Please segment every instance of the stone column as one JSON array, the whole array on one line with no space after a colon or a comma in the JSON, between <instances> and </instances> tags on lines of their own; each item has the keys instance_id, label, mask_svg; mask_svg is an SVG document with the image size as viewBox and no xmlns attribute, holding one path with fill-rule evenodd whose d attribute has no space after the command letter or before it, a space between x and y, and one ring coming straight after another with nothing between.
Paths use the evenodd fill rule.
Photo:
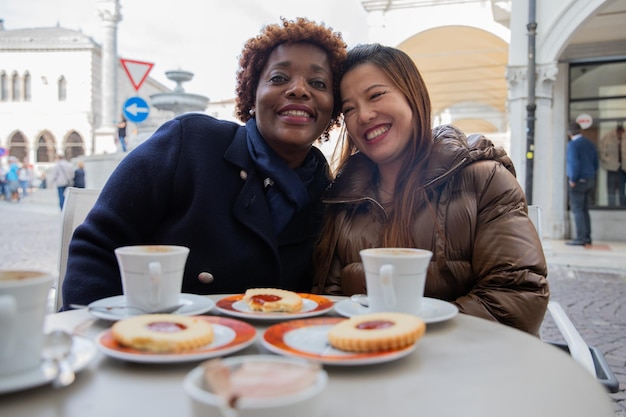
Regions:
<instances>
[{"instance_id":1,"label":"stone column","mask_svg":"<svg viewBox=\"0 0 626 417\"><path fill-rule=\"evenodd\" d=\"M95 154L116 152L117 148L115 143L116 135L116 122L122 109L117 109L117 91L118 87L117 80L118 67L117 46L117 25L121 18L119 0L97 0L97 6L98 14L101 20L101 26L103 30L101 73L101 106L98 127L95 133L93 150Z\"/></svg>"},{"instance_id":2,"label":"stone column","mask_svg":"<svg viewBox=\"0 0 626 417\"><path fill-rule=\"evenodd\" d=\"M557 131L562 124L555 126L554 90L559 69L556 63L544 63L536 65L536 86L535 91L537 108L535 114L536 119L534 140L533 203L541 206L543 231L545 238L562 238L565 226L561 201L565 201L563 170L565 157L564 132ZM511 156L516 169L518 180L525 189L526 159L526 138L522 133L526 131L526 112L528 81L527 66L508 66L506 77L509 88L508 110L510 115L511 141Z\"/></svg>"}]
</instances>

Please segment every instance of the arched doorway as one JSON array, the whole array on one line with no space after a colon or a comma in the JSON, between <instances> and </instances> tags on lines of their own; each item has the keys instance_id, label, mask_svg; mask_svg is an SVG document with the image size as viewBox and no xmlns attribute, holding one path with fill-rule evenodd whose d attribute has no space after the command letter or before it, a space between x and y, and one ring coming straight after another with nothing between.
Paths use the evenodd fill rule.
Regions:
<instances>
[{"instance_id":1,"label":"arched doorway","mask_svg":"<svg viewBox=\"0 0 626 417\"><path fill-rule=\"evenodd\" d=\"M72 159L85 154L83 139L76 131L72 131L69 135L66 140L65 147L65 155L68 160L72 160Z\"/></svg>"},{"instance_id":2,"label":"arched doorway","mask_svg":"<svg viewBox=\"0 0 626 417\"><path fill-rule=\"evenodd\" d=\"M13 134L10 139L8 145L9 150L7 155L16 157L19 161L23 161L28 155L28 144L26 138L22 133L18 131Z\"/></svg>"},{"instance_id":3,"label":"arched doorway","mask_svg":"<svg viewBox=\"0 0 626 417\"><path fill-rule=\"evenodd\" d=\"M53 162L56 160L56 153L55 142L54 138L50 132L44 130L39 136L37 140L36 149L36 162L40 163L44 163Z\"/></svg>"}]
</instances>

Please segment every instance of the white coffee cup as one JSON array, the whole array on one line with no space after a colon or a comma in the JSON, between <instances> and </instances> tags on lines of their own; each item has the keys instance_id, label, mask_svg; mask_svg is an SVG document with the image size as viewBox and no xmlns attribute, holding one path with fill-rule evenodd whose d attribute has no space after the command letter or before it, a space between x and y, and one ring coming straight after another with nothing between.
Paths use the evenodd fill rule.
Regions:
<instances>
[{"instance_id":1,"label":"white coffee cup","mask_svg":"<svg viewBox=\"0 0 626 417\"><path fill-rule=\"evenodd\" d=\"M370 312L401 312L416 315L420 314L428 266L433 253L427 250L408 248L371 248L362 250L360 252L365 272L369 308Z\"/></svg>"},{"instance_id":2,"label":"white coffee cup","mask_svg":"<svg viewBox=\"0 0 626 417\"><path fill-rule=\"evenodd\" d=\"M322 395L327 385L328 377L327 372L320 368L312 385L299 391L279 396L264 398L241 398L237 403L237 408L229 408L225 398L214 393L205 387L204 380L204 371L202 364L189 372L183 381L184 389L191 401L192 417L270 417L285 416L308 417L320 417L324 416L325 407ZM226 367L234 368L246 362L266 362L279 364L286 363L304 366L308 366L303 359L295 358L289 358L273 355L243 355L224 358L223 363Z\"/></svg>"},{"instance_id":3,"label":"white coffee cup","mask_svg":"<svg viewBox=\"0 0 626 417\"><path fill-rule=\"evenodd\" d=\"M0 375L5 375L23 372L36 367L40 365L44 337L43 326L48 303L48 297L54 277L49 273L41 271L27 270L0 270Z\"/></svg>"},{"instance_id":4,"label":"white coffee cup","mask_svg":"<svg viewBox=\"0 0 626 417\"><path fill-rule=\"evenodd\" d=\"M126 298L127 306L138 308L145 312L154 312L179 304L185 266L189 251L187 247L171 245L135 245L122 247L115 249L115 253L120 269L123 291Z\"/></svg>"}]
</instances>

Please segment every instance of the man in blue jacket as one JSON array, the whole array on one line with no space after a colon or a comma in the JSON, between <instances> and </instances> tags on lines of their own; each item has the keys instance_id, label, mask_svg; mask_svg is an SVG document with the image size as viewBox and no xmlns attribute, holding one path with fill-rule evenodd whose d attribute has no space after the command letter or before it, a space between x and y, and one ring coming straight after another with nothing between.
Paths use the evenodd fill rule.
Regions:
<instances>
[{"instance_id":1,"label":"man in blue jacket","mask_svg":"<svg viewBox=\"0 0 626 417\"><path fill-rule=\"evenodd\" d=\"M572 211L576 228L576 238L565 243L569 245L587 245L592 243L591 236L591 224L589 212L589 203L591 198L591 194L595 188L595 178L598 167L598 158L596 148L593 142L582 135L580 124L573 122L568 125L568 135L570 138L567 148L566 160L567 166L567 175L569 183L570 211Z\"/></svg>"}]
</instances>

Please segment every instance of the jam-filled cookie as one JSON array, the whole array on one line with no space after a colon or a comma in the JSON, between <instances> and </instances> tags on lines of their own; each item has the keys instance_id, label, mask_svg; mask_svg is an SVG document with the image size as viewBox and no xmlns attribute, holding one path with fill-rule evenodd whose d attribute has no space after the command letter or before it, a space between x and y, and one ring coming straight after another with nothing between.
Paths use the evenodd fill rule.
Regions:
<instances>
[{"instance_id":1,"label":"jam-filled cookie","mask_svg":"<svg viewBox=\"0 0 626 417\"><path fill-rule=\"evenodd\" d=\"M210 323L198 317L193 317L168 314L147 314L124 319L117 322L111 328L114 339L121 344L135 349L162 353L179 352L196 349L212 342L214 337L213 327Z\"/></svg>"},{"instance_id":2,"label":"jam-filled cookie","mask_svg":"<svg viewBox=\"0 0 626 417\"><path fill-rule=\"evenodd\" d=\"M299 312L302 308L303 302L301 297L295 292L280 289L270 288L256 288L252 289L248 289L244 295L243 299L251 310L255 311L272 312Z\"/></svg>"},{"instance_id":3,"label":"jam-filled cookie","mask_svg":"<svg viewBox=\"0 0 626 417\"><path fill-rule=\"evenodd\" d=\"M398 350L414 344L424 334L426 326L423 320L417 316L401 313L384 312L359 315L340 322L331 328L328 334L329 343L335 348L346 351L357 352L372 352Z\"/></svg>"}]
</instances>

